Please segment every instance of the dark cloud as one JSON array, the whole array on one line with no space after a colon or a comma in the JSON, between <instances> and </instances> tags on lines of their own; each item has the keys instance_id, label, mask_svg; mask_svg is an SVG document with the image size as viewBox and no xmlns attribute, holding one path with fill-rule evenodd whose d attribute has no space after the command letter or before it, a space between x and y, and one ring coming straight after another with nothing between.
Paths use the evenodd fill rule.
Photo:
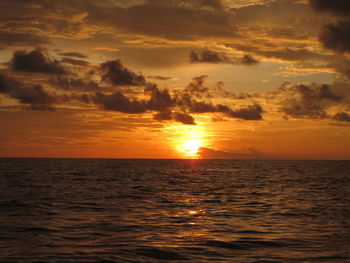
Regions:
<instances>
[{"instance_id":1,"label":"dark cloud","mask_svg":"<svg viewBox=\"0 0 350 263\"><path fill-rule=\"evenodd\" d=\"M56 87L54 88L61 89L66 91L79 92L95 92L104 91L105 89L101 87L95 82L91 80L72 77L65 77L61 75L57 76L56 76L50 80L50 84L51 83ZM108 92L111 89L107 89Z\"/></svg>"},{"instance_id":2,"label":"dark cloud","mask_svg":"<svg viewBox=\"0 0 350 263\"><path fill-rule=\"evenodd\" d=\"M330 12L336 15L349 17L350 15L350 2L346 0L310 0L309 2L312 8L313 8L318 11Z\"/></svg>"},{"instance_id":3,"label":"dark cloud","mask_svg":"<svg viewBox=\"0 0 350 263\"><path fill-rule=\"evenodd\" d=\"M100 24L111 27L114 27L123 32L169 39L183 40L196 39L206 37L232 37L235 33L235 29L230 20L230 13L229 12L219 8L220 1L149 1L145 3L131 6L127 8L117 7L110 7L106 8L92 5L89 10L89 15L86 19L95 24Z\"/></svg>"},{"instance_id":4,"label":"dark cloud","mask_svg":"<svg viewBox=\"0 0 350 263\"><path fill-rule=\"evenodd\" d=\"M32 104L26 108L29 110L33 110L44 111L55 111L55 108L49 105L42 105Z\"/></svg>"},{"instance_id":5,"label":"dark cloud","mask_svg":"<svg viewBox=\"0 0 350 263\"><path fill-rule=\"evenodd\" d=\"M187 108L189 112L194 113L222 113L231 118L236 118L244 120L262 120L263 116L262 115L263 111L262 107L258 104L251 105L245 106L235 109L233 109L228 106L220 104L213 104L209 102L200 101L192 100L182 100L184 99L178 101L179 105L183 105Z\"/></svg>"},{"instance_id":6,"label":"dark cloud","mask_svg":"<svg viewBox=\"0 0 350 263\"><path fill-rule=\"evenodd\" d=\"M228 106L219 104L214 104L210 102L206 101L199 100L197 99L210 98L215 95L210 94L210 89L204 85L207 75L203 75L194 78L182 92L177 94L176 103L179 106L185 109L191 113L223 113L227 116L233 118L237 118L245 120L261 120L263 119L262 115L263 111L260 105L256 104L234 109ZM219 88L221 88L221 84L219 82Z\"/></svg>"},{"instance_id":7,"label":"dark cloud","mask_svg":"<svg viewBox=\"0 0 350 263\"><path fill-rule=\"evenodd\" d=\"M340 113L336 113L333 117L333 119L337 120L338 121L346 122L350 122L350 115L346 112L338 112Z\"/></svg>"},{"instance_id":8,"label":"dark cloud","mask_svg":"<svg viewBox=\"0 0 350 263\"><path fill-rule=\"evenodd\" d=\"M19 32L6 31L0 30L0 47L19 46L35 46L43 44L47 44L50 43L49 39L45 36L38 35L33 33Z\"/></svg>"},{"instance_id":9,"label":"dark cloud","mask_svg":"<svg viewBox=\"0 0 350 263\"><path fill-rule=\"evenodd\" d=\"M195 123L194 118L190 115L183 113L175 112L174 114L173 112L173 117L175 121L180 122L184 124L190 125L194 125Z\"/></svg>"},{"instance_id":10,"label":"dark cloud","mask_svg":"<svg viewBox=\"0 0 350 263\"><path fill-rule=\"evenodd\" d=\"M325 48L340 52L350 52L350 1L336 0L331 1L323 0L310 0L309 2L312 8L313 8L317 11L321 11L331 13L337 16L339 16L339 20L334 23L329 23L324 25L322 30L319 35L319 39Z\"/></svg>"},{"instance_id":11,"label":"dark cloud","mask_svg":"<svg viewBox=\"0 0 350 263\"><path fill-rule=\"evenodd\" d=\"M118 111L124 113L129 113L133 114L138 113L143 113L147 112L147 103L144 101L140 101L136 99L131 99L127 97L120 92L118 92L111 94L106 94L98 92L93 98L93 101L95 104L100 105L103 109L107 110Z\"/></svg>"},{"instance_id":12,"label":"dark cloud","mask_svg":"<svg viewBox=\"0 0 350 263\"><path fill-rule=\"evenodd\" d=\"M334 93L329 85L307 85L302 84L298 85L291 86L287 85L284 85L280 88L283 95L281 111L284 113L286 117L303 118L317 119L321 119L328 118L327 114L326 109L329 105L333 105L334 103L339 102L343 99L343 96Z\"/></svg>"},{"instance_id":13,"label":"dark cloud","mask_svg":"<svg viewBox=\"0 0 350 263\"><path fill-rule=\"evenodd\" d=\"M341 52L350 52L350 20L346 20L348 21L339 21L334 24L332 23L324 25L323 29L319 36L319 40L323 45L326 48Z\"/></svg>"},{"instance_id":14,"label":"dark cloud","mask_svg":"<svg viewBox=\"0 0 350 263\"><path fill-rule=\"evenodd\" d=\"M248 148L241 152L228 152L216 150L209 148L201 147L198 152L198 155L203 159L264 159L268 158L268 156L261 152L253 148Z\"/></svg>"},{"instance_id":15,"label":"dark cloud","mask_svg":"<svg viewBox=\"0 0 350 263\"><path fill-rule=\"evenodd\" d=\"M189 83L185 89L185 92L191 95L191 96L193 95L196 97L201 98L203 95L208 94L209 90L210 89L206 86L204 84L207 77L207 75L203 75L199 76L192 78L191 82Z\"/></svg>"},{"instance_id":16,"label":"dark cloud","mask_svg":"<svg viewBox=\"0 0 350 263\"><path fill-rule=\"evenodd\" d=\"M157 85L152 83L147 83L146 88L145 86L144 92L146 95L150 95L150 97L147 104L148 104L148 109L150 110L157 111L161 111L159 112L166 110L175 106L175 100L170 94L168 90L162 90L158 89Z\"/></svg>"},{"instance_id":17,"label":"dark cloud","mask_svg":"<svg viewBox=\"0 0 350 263\"><path fill-rule=\"evenodd\" d=\"M160 112L159 112L153 115L154 120L163 121L165 121L174 120L174 121L189 125L195 125L195 121L193 117L190 115L185 113L173 112L172 112L168 110Z\"/></svg>"},{"instance_id":18,"label":"dark cloud","mask_svg":"<svg viewBox=\"0 0 350 263\"><path fill-rule=\"evenodd\" d=\"M75 66L86 66L90 65L90 63L84 60L78 59L66 58L64 58L60 61L62 62L71 64Z\"/></svg>"},{"instance_id":19,"label":"dark cloud","mask_svg":"<svg viewBox=\"0 0 350 263\"><path fill-rule=\"evenodd\" d=\"M203 50L201 53L197 53L193 51L190 54L190 61L193 63L230 63L229 59L228 58L225 54L219 53L211 50L205 49L207 50Z\"/></svg>"},{"instance_id":20,"label":"dark cloud","mask_svg":"<svg viewBox=\"0 0 350 263\"><path fill-rule=\"evenodd\" d=\"M199 9L203 8L205 9L210 8L216 10L220 10L224 8L223 4L221 0L147 0L147 2L151 4L155 4L165 6L180 6L190 8L199 8Z\"/></svg>"},{"instance_id":21,"label":"dark cloud","mask_svg":"<svg viewBox=\"0 0 350 263\"><path fill-rule=\"evenodd\" d=\"M320 100L322 100L339 101L343 99L343 96L339 95L336 94L332 91L330 86L326 84L323 85L322 85L317 89L316 93L318 96L317 98Z\"/></svg>"},{"instance_id":22,"label":"dark cloud","mask_svg":"<svg viewBox=\"0 0 350 263\"><path fill-rule=\"evenodd\" d=\"M262 115L263 111L262 107L258 104L253 104L255 105L250 105L236 109L225 112L229 117L237 118L245 120L261 120L263 119Z\"/></svg>"},{"instance_id":23,"label":"dark cloud","mask_svg":"<svg viewBox=\"0 0 350 263\"><path fill-rule=\"evenodd\" d=\"M169 110L165 110L167 111L162 111L155 114L154 114L153 118L156 120L161 121L173 120L173 116L171 111Z\"/></svg>"},{"instance_id":24,"label":"dark cloud","mask_svg":"<svg viewBox=\"0 0 350 263\"><path fill-rule=\"evenodd\" d=\"M228 63L240 65L254 65L259 63L259 61L250 55L246 54L241 57L228 58L226 54L206 49L199 53L195 52L196 51L191 51L190 56L190 62L193 63Z\"/></svg>"},{"instance_id":25,"label":"dark cloud","mask_svg":"<svg viewBox=\"0 0 350 263\"><path fill-rule=\"evenodd\" d=\"M175 78L162 76L147 76L147 79L152 79L166 81L171 80L175 80Z\"/></svg>"},{"instance_id":26,"label":"dark cloud","mask_svg":"<svg viewBox=\"0 0 350 263\"><path fill-rule=\"evenodd\" d=\"M67 73L60 63L56 60L52 60L45 55L41 49L38 48L34 50L29 52L20 50L15 52L10 63L13 70L18 71L36 72L40 73L57 74L63 74Z\"/></svg>"},{"instance_id":27,"label":"dark cloud","mask_svg":"<svg viewBox=\"0 0 350 263\"><path fill-rule=\"evenodd\" d=\"M196 99L198 97L194 91L199 92L203 91L202 88L194 89L191 85L182 91L177 91L172 93L166 89L159 89L156 84L151 83L147 83L144 89L144 95L149 97L146 99L129 98L120 91L110 94L99 92L95 95L91 97L83 97L79 100L86 102L91 101L106 110L111 110L126 113L137 113L156 112L153 116L155 120L163 121L168 120L172 120L186 124L195 124L194 118L190 114L195 113L199 114L204 113L222 113L229 117L245 120L263 120L262 115L263 111L260 105L256 104L233 109L225 105L217 104ZM205 86L202 82L205 76L201 76L193 79L192 84L195 83L200 87Z\"/></svg>"},{"instance_id":28,"label":"dark cloud","mask_svg":"<svg viewBox=\"0 0 350 263\"><path fill-rule=\"evenodd\" d=\"M43 110L53 110L52 105L59 103L61 99L57 95L48 93L41 85L26 86L22 83L15 80L1 73L0 74L0 93L4 94L19 101L20 103L24 104L28 104L30 109Z\"/></svg>"},{"instance_id":29,"label":"dark cloud","mask_svg":"<svg viewBox=\"0 0 350 263\"><path fill-rule=\"evenodd\" d=\"M259 63L259 61L252 56L247 54L242 57L243 58L238 58L238 61L237 59L238 64L247 65L254 65Z\"/></svg>"},{"instance_id":30,"label":"dark cloud","mask_svg":"<svg viewBox=\"0 0 350 263\"><path fill-rule=\"evenodd\" d=\"M59 53L59 55L68 57L72 57L84 59L88 58L88 56L84 54L77 52L66 52L62 53Z\"/></svg>"},{"instance_id":31,"label":"dark cloud","mask_svg":"<svg viewBox=\"0 0 350 263\"><path fill-rule=\"evenodd\" d=\"M116 86L125 86L129 85L132 86L136 86L145 85L146 82L144 76L140 75L139 75L131 71L122 65L121 61L117 59L118 60L104 62L101 66L102 74L102 80L110 83Z\"/></svg>"}]
</instances>

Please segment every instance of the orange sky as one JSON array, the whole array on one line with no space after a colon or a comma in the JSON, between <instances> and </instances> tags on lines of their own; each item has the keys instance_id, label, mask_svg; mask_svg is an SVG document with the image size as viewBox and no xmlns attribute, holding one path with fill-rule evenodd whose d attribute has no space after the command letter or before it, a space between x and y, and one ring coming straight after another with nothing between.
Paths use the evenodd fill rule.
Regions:
<instances>
[{"instance_id":1,"label":"orange sky","mask_svg":"<svg viewBox=\"0 0 350 263\"><path fill-rule=\"evenodd\" d=\"M114 158L167 158L310 159L350 159L350 38L350 7L346 1L300 0L253 0L249 1L231 0L205 0L173 1L157 0L59 1L43 0L17 1L3 0L0 4L0 61L0 157L79 157Z\"/></svg>"}]
</instances>

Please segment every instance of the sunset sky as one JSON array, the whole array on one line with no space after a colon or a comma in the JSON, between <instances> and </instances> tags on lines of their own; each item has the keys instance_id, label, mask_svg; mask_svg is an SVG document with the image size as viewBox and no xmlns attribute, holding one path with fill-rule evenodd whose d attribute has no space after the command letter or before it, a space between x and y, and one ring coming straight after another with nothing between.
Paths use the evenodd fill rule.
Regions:
<instances>
[{"instance_id":1,"label":"sunset sky","mask_svg":"<svg viewBox=\"0 0 350 263\"><path fill-rule=\"evenodd\" d=\"M339 0L142 0L0 0L0 157L86 157L109 158L187 158L350 159L350 1Z\"/></svg>"}]
</instances>

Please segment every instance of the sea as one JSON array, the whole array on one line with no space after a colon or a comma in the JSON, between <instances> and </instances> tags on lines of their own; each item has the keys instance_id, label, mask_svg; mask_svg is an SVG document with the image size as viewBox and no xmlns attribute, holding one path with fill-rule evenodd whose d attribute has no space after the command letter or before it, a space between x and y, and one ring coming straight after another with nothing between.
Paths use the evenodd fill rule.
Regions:
<instances>
[{"instance_id":1,"label":"sea","mask_svg":"<svg viewBox=\"0 0 350 263\"><path fill-rule=\"evenodd\" d=\"M27 262L45 263L58 262L110 263L115 262L231 262L246 263L307 262L350 262L350 161L221 160L79 159L4 159L0 160L0 263Z\"/></svg>"}]
</instances>

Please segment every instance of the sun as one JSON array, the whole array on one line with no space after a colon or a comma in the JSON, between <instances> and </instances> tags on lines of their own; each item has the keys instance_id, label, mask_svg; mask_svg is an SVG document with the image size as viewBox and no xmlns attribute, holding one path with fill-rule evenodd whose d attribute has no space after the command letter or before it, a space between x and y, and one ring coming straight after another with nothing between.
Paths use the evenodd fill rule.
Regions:
<instances>
[{"instance_id":1,"label":"sun","mask_svg":"<svg viewBox=\"0 0 350 263\"><path fill-rule=\"evenodd\" d=\"M201 146L202 148L202 142L198 139L192 139L184 141L182 146L184 151L187 156L192 157L192 158L197 157L198 151Z\"/></svg>"}]
</instances>

